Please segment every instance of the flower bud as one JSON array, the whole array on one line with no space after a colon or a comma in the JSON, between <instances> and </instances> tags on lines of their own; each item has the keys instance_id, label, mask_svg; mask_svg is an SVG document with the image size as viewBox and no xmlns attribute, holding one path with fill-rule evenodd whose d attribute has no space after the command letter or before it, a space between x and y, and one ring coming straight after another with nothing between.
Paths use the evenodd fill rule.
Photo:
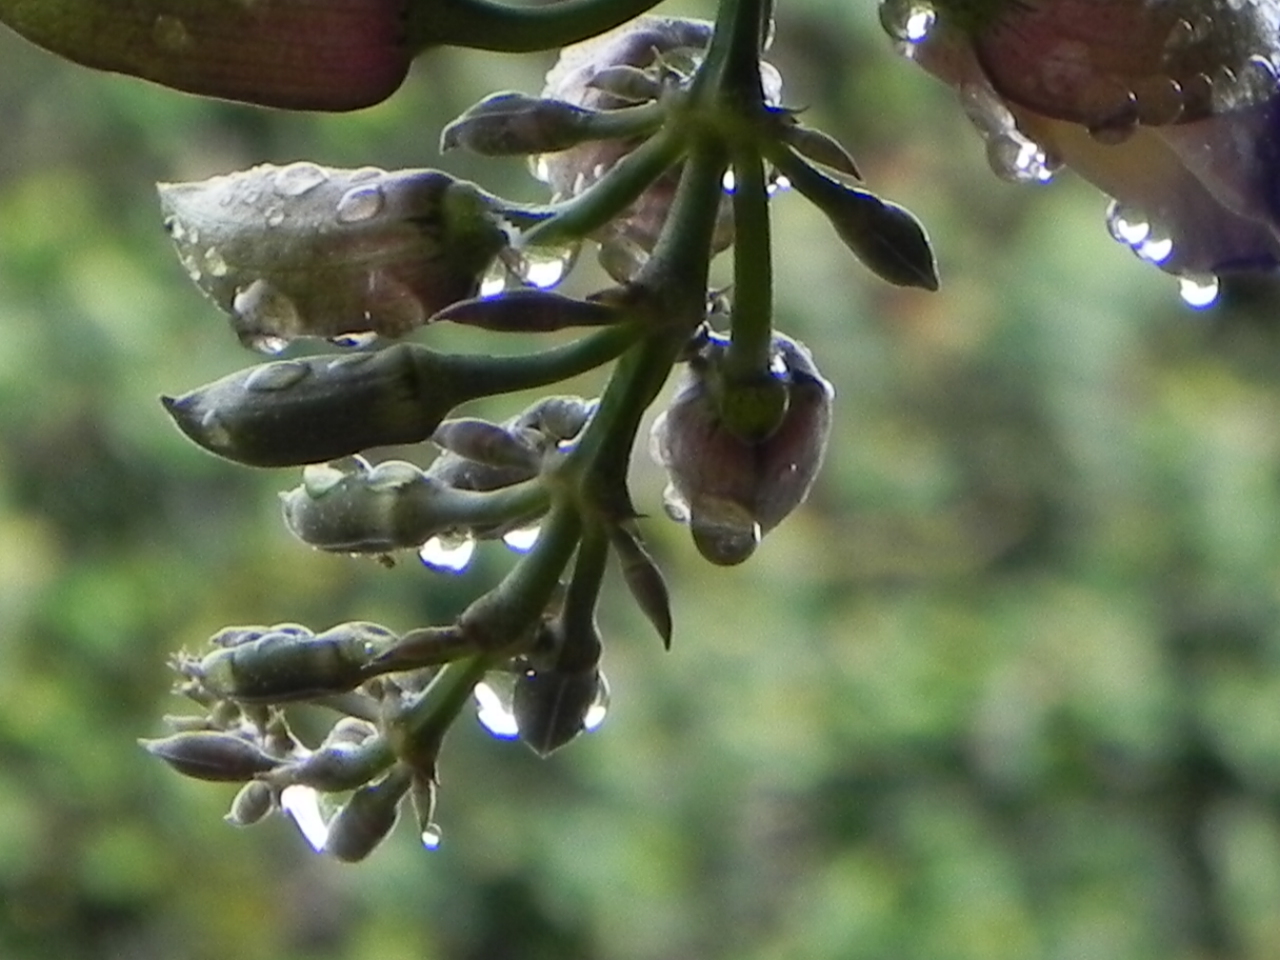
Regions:
<instances>
[{"instance_id":1,"label":"flower bud","mask_svg":"<svg viewBox=\"0 0 1280 960\"><path fill-rule=\"evenodd\" d=\"M560 100L532 98L517 92L504 92L490 95L471 107L445 127L441 136L441 152L461 147L482 155L493 156L523 155L564 150L592 137L589 121L595 112Z\"/></svg>"},{"instance_id":2,"label":"flower bud","mask_svg":"<svg viewBox=\"0 0 1280 960\"><path fill-rule=\"evenodd\" d=\"M144 740L138 741L149 753L160 758L180 774L197 779L216 782L243 782L274 769L282 762L269 756L250 740L231 733L208 731L181 732L162 739Z\"/></svg>"},{"instance_id":3,"label":"flower bud","mask_svg":"<svg viewBox=\"0 0 1280 960\"><path fill-rule=\"evenodd\" d=\"M215 650L187 669L209 691L222 698L248 702L271 703L306 699L353 689L365 679L365 671L370 662L395 641L396 636L384 627L368 622L353 622L336 626L316 636L306 637L287 632L268 633L256 640Z\"/></svg>"},{"instance_id":4,"label":"flower bud","mask_svg":"<svg viewBox=\"0 0 1280 960\"><path fill-rule=\"evenodd\" d=\"M232 317L233 327L243 342L275 352L296 336L331 337L369 333L395 338L415 328L444 306L476 295L482 274L506 241L498 219L476 187L435 170L384 171L374 168L338 171L302 161L283 167L266 165L196 183L162 184L159 189L165 223L189 275L205 294Z\"/></svg>"},{"instance_id":5,"label":"flower bud","mask_svg":"<svg viewBox=\"0 0 1280 960\"><path fill-rule=\"evenodd\" d=\"M185 435L209 452L243 464L265 467L309 464L338 459L376 446L415 443L426 439L453 406L462 399L442 357L420 347L402 344L373 353L316 356L268 363L234 373L176 398L162 397L163 404Z\"/></svg>"},{"instance_id":6,"label":"flower bud","mask_svg":"<svg viewBox=\"0 0 1280 960\"><path fill-rule=\"evenodd\" d=\"M776 333L773 366L787 387L787 407L780 426L769 437L754 441L741 438L726 427L719 412L713 386L726 342L714 336L688 364L668 409L655 422L651 437L651 454L669 473L667 500L672 517L689 522L696 546L706 559L725 566L741 562L752 554L760 538L805 500L821 465L829 433L833 388L818 372L807 349L798 342Z\"/></svg>"},{"instance_id":7,"label":"flower bud","mask_svg":"<svg viewBox=\"0 0 1280 960\"><path fill-rule=\"evenodd\" d=\"M367 739L362 745L345 742L327 743L303 759L280 768L269 778L274 785L280 787L298 784L324 792L337 792L354 789L365 783L380 769L384 762L380 744L370 744Z\"/></svg>"},{"instance_id":8,"label":"flower bud","mask_svg":"<svg viewBox=\"0 0 1280 960\"><path fill-rule=\"evenodd\" d=\"M390 833L397 822L400 802L408 789L410 780L406 772L397 768L381 780L357 789L329 824L323 850L345 862L358 862L368 856Z\"/></svg>"},{"instance_id":9,"label":"flower bud","mask_svg":"<svg viewBox=\"0 0 1280 960\"><path fill-rule=\"evenodd\" d=\"M235 826L248 826L259 822L271 813L275 807L275 797L271 788L262 780L252 780L245 784L236 795L229 811L224 818L227 822Z\"/></svg>"}]
</instances>

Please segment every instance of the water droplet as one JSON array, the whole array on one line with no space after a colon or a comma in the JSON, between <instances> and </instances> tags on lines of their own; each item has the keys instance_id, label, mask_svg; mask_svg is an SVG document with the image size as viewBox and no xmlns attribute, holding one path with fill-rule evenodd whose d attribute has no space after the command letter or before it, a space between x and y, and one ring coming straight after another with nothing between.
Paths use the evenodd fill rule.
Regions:
<instances>
[{"instance_id":1,"label":"water droplet","mask_svg":"<svg viewBox=\"0 0 1280 960\"><path fill-rule=\"evenodd\" d=\"M378 340L378 333L371 331L349 332L329 339L333 344L342 347L354 349L366 349L372 346Z\"/></svg>"},{"instance_id":2,"label":"water droplet","mask_svg":"<svg viewBox=\"0 0 1280 960\"><path fill-rule=\"evenodd\" d=\"M473 692L477 705L477 716L479 721L493 736L503 739L512 739L520 735L512 706L513 696L513 677L492 674L476 685Z\"/></svg>"},{"instance_id":3,"label":"water droplet","mask_svg":"<svg viewBox=\"0 0 1280 960\"><path fill-rule=\"evenodd\" d=\"M377 184L353 187L345 193L338 202L336 209L336 218L339 222L348 224L361 222L371 219L381 211L385 202L384 194Z\"/></svg>"},{"instance_id":4,"label":"water droplet","mask_svg":"<svg viewBox=\"0 0 1280 960\"><path fill-rule=\"evenodd\" d=\"M672 484L668 484L664 489L662 498L664 511L671 520L680 523L687 523L690 515L687 501Z\"/></svg>"},{"instance_id":5,"label":"water droplet","mask_svg":"<svg viewBox=\"0 0 1280 960\"><path fill-rule=\"evenodd\" d=\"M273 228L278 227L283 224L286 218L286 214L282 206L272 206L267 210L264 218L267 226Z\"/></svg>"},{"instance_id":6,"label":"water droplet","mask_svg":"<svg viewBox=\"0 0 1280 960\"><path fill-rule=\"evenodd\" d=\"M280 795L280 807L293 821L303 836L316 852L323 851L328 835L328 826L321 811L318 791L310 787L295 784L284 788Z\"/></svg>"},{"instance_id":7,"label":"water droplet","mask_svg":"<svg viewBox=\"0 0 1280 960\"><path fill-rule=\"evenodd\" d=\"M372 166L365 166L352 171L347 176L348 183L359 183L385 176L386 171L380 168Z\"/></svg>"},{"instance_id":8,"label":"water droplet","mask_svg":"<svg viewBox=\"0 0 1280 960\"><path fill-rule=\"evenodd\" d=\"M445 572L459 572L465 569L471 560L475 550L475 539L468 533L464 531L447 533L435 536L425 542L419 550L419 555L423 564L434 570Z\"/></svg>"},{"instance_id":9,"label":"water droplet","mask_svg":"<svg viewBox=\"0 0 1280 960\"><path fill-rule=\"evenodd\" d=\"M792 185L790 179L780 174L776 174L769 183L766 189L767 195L771 197L780 192L790 190Z\"/></svg>"},{"instance_id":10,"label":"water droplet","mask_svg":"<svg viewBox=\"0 0 1280 960\"><path fill-rule=\"evenodd\" d=\"M1151 227L1144 215L1127 209L1116 201L1111 201L1106 214L1106 222L1108 229L1115 240L1132 248L1144 243L1151 231Z\"/></svg>"},{"instance_id":11,"label":"water droplet","mask_svg":"<svg viewBox=\"0 0 1280 960\"><path fill-rule=\"evenodd\" d=\"M204 255L205 267L211 276L218 278L226 276L229 270L228 265L219 251L215 247L210 247L205 250Z\"/></svg>"},{"instance_id":12,"label":"water droplet","mask_svg":"<svg viewBox=\"0 0 1280 960\"><path fill-rule=\"evenodd\" d=\"M217 449L227 449L231 447L232 441L230 433L216 410L209 410L202 417L200 423L201 434L207 446Z\"/></svg>"},{"instance_id":13,"label":"water droplet","mask_svg":"<svg viewBox=\"0 0 1280 960\"><path fill-rule=\"evenodd\" d=\"M490 265L481 279L479 290L479 296L483 298L495 296L501 293L507 288L508 272L506 267L499 259L495 259Z\"/></svg>"},{"instance_id":14,"label":"water droplet","mask_svg":"<svg viewBox=\"0 0 1280 960\"><path fill-rule=\"evenodd\" d=\"M1220 284L1217 276L1184 276L1179 278L1179 292L1182 299L1188 306L1198 309L1207 308L1217 301L1220 290Z\"/></svg>"},{"instance_id":15,"label":"water droplet","mask_svg":"<svg viewBox=\"0 0 1280 960\"><path fill-rule=\"evenodd\" d=\"M422 831L420 837L423 847L429 850L437 850L442 841L442 836L440 827L434 823L429 823Z\"/></svg>"},{"instance_id":16,"label":"water droplet","mask_svg":"<svg viewBox=\"0 0 1280 960\"><path fill-rule=\"evenodd\" d=\"M736 179L733 169L726 169L722 177L722 190L728 193L733 193L736 188Z\"/></svg>"},{"instance_id":17,"label":"water droplet","mask_svg":"<svg viewBox=\"0 0 1280 960\"><path fill-rule=\"evenodd\" d=\"M232 309L241 323L237 326L254 334L292 334L297 332L302 324L296 306L288 296L264 279L257 279L247 286L237 290L232 303Z\"/></svg>"},{"instance_id":18,"label":"water droplet","mask_svg":"<svg viewBox=\"0 0 1280 960\"><path fill-rule=\"evenodd\" d=\"M164 228L175 241L183 241L186 237L186 228L182 221L175 216L168 216L163 222Z\"/></svg>"},{"instance_id":19,"label":"water droplet","mask_svg":"<svg viewBox=\"0 0 1280 960\"><path fill-rule=\"evenodd\" d=\"M180 18L171 15L161 14L154 19L152 30L152 37L156 44L164 50L173 53L180 52L190 45L192 39L187 28Z\"/></svg>"},{"instance_id":20,"label":"water droplet","mask_svg":"<svg viewBox=\"0 0 1280 960\"><path fill-rule=\"evenodd\" d=\"M313 499L319 499L343 482L349 474L331 464L311 464L303 467L302 483L307 495Z\"/></svg>"},{"instance_id":21,"label":"water droplet","mask_svg":"<svg viewBox=\"0 0 1280 960\"><path fill-rule=\"evenodd\" d=\"M532 247L521 250L515 264L516 273L525 283L544 289L552 288L561 282L572 268L578 252L578 246L575 244L562 247Z\"/></svg>"},{"instance_id":22,"label":"water droplet","mask_svg":"<svg viewBox=\"0 0 1280 960\"><path fill-rule=\"evenodd\" d=\"M1173 241L1170 237L1157 235L1154 231L1134 248L1134 252L1142 259L1157 264L1163 263L1173 253Z\"/></svg>"},{"instance_id":23,"label":"water droplet","mask_svg":"<svg viewBox=\"0 0 1280 960\"><path fill-rule=\"evenodd\" d=\"M502 539L506 546L512 550L523 553L529 551L536 543L540 534L541 526L532 526L509 531L503 535Z\"/></svg>"},{"instance_id":24,"label":"water droplet","mask_svg":"<svg viewBox=\"0 0 1280 960\"><path fill-rule=\"evenodd\" d=\"M1003 134L990 137L987 142L987 156L990 167L1000 178L1016 183L1044 183L1052 179L1055 169L1044 150L1035 143L1012 130Z\"/></svg>"},{"instance_id":25,"label":"water droplet","mask_svg":"<svg viewBox=\"0 0 1280 960\"><path fill-rule=\"evenodd\" d=\"M528 163L530 173L536 179L544 183L549 183L551 178L551 173L550 166L547 155L543 154L530 157Z\"/></svg>"},{"instance_id":26,"label":"water droplet","mask_svg":"<svg viewBox=\"0 0 1280 960\"><path fill-rule=\"evenodd\" d=\"M733 565L743 562L753 554L760 541L762 534L760 526L745 508L732 501L714 497L703 497L691 506L690 525L695 545L704 558L719 565Z\"/></svg>"},{"instance_id":27,"label":"water droplet","mask_svg":"<svg viewBox=\"0 0 1280 960\"><path fill-rule=\"evenodd\" d=\"M290 164L277 170L273 179L274 190L280 195L286 197L298 197L314 189L329 179L329 174L322 168L316 164L304 161Z\"/></svg>"},{"instance_id":28,"label":"water droplet","mask_svg":"<svg viewBox=\"0 0 1280 960\"><path fill-rule=\"evenodd\" d=\"M587 732L591 732L599 728L603 723L606 717L610 703L610 688L608 682L603 673L599 673L595 698L583 716L583 729Z\"/></svg>"},{"instance_id":29,"label":"water droplet","mask_svg":"<svg viewBox=\"0 0 1280 960\"><path fill-rule=\"evenodd\" d=\"M268 355L277 355L285 350L288 345L288 341L282 337L270 335L257 335L248 337L246 343L252 350Z\"/></svg>"},{"instance_id":30,"label":"water droplet","mask_svg":"<svg viewBox=\"0 0 1280 960\"><path fill-rule=\"evenodd\" d=\"M287 360L265 364L252 371L244 382L245 389L254 392L273 392L286 389L298 383L310 374L310 367L301 360Z\"/></svg>"},{"instance_id":31,"label":"water droplet","mask_svg":"<svg viewBox=\"0 0 1280 960\"><path fill-rule=\"evenodd\" d=\"M919 0L882 0L879 9L879 14L882 26L894 39L911 44L916 44L924 40L933 26L936 19L936 13L932 6Z\"/></svg>"}]
</instances>

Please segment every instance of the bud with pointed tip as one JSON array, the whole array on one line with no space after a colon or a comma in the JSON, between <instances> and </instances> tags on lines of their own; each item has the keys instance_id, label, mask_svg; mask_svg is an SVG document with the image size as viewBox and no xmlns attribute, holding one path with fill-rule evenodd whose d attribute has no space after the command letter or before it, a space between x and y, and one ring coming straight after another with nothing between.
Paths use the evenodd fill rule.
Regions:
<instances>
[{"instance_id":1,"label":"bud with pointed tip","mask_svg":"<svg viewBox=\"0 0 1280 960\"><path fill-rule=\"evenodd\" d=\"M243 782L274 769L282 762L268 755L250 740L232 733L213 731L192 731L178 733L165 738L138 741L147 751L163 760L178 773L197 779L216 782Z\"/></svg>"},{"instance_id":2,"label":"bud with pointed tip","mask_svg":"<svg viewBox=\"0 0 1280 960\"><path fill-rule=\"evenodd\" d=\"M484 271L507 240L487 197L472 185L435 170L332 169L301 161L284 167L266 165L196 183L160 184L159 191L166 227L189 274L202 291L232 318L232 326L244 343L276 350L295 337L330 337L369 333L393 338L415 329L444 306L476 295Z\"/></svg>"},{"instance_id":3,"label":"bud with pointed tip","mask_svg":"<svg viewBox=\"0 0 1280 960\"><path fill-rule=\"evenodd\" d=\"M396 635L382 626L365 622L351 622L336 626L316 636L306 637L289 632L268 633L253 641L214 650L196 664L187 665L186 670L210 692L222 698L253 703L287 702L352 690L364 680L367 667L381 652L395 641Z\"/></svg>"},{"instance_id":4,"label":"bud with pointed tip","mask_svg":"<svg viewBox=\"0 0 1280 960\"><path fill-rule=\"evenodd\" d=\"M441 135L441 152L461 147L482 155L493 156L525 155L564 150L592 137L590 119L598 112L551 98L534 98L518 92L503 92L489 95L447 125Z\"/></svg>"},{"instance_id":5,"label":"bud with pointed tip","mask_svg":"<svg viewBox=\"0 0 1280 960\"><path fill-rule=\"evenodd\" d=\"M728 341L713 335L686 367L670 405L654 424L651 437L651 454L669 472L668 507L674 518L689 522L696 546L706 559L722 565L738 564L750 556L762 536L778 524L806 498L822 462L829 434L833 388L818 372L807 349L797 341L775 333L773 367L788 390L788 405L780 425L770 436L758 441L744 440L726 427L717 408L714 384Z\"/></svg>"},{"instance_id":6,"label":"bud with pointed tip","mask_svg":"<svg viewBox=\"0 0 1280 960\"><path fill-rule=\"evenodd\" d=\"M345 862L357 862L368 856L390 833L398 820L399 805L410 785L410 776L404 769L397 767L380 780L358 788L329 824L323 850Z\"/></svg>"}]
</instances>

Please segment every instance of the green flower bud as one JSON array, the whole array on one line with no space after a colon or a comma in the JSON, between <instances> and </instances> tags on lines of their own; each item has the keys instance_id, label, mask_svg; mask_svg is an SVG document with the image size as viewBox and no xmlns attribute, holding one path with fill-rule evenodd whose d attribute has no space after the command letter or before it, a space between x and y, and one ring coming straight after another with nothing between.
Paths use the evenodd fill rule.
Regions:
<instances>
[{"instance_id":1,"label":"green flower bud","mask_svg":"<svg viewBox=\"0 0 1280 960\"><path fill-rule=\"evenodd\" d=\"M187 665L186 670L208 690L219 697L238 701L269 703L308 699L322 695L349 691L363 682L368 664L396 640L396 636L384 627L368 622L353 622L336 626L316 636L308 637L289 632L268 633L256 640L215 650L196 664Z\"/></svg>"},{"instance_id":2,"label":"green flower bud","mask_svg":"<svg viewBox=\"0 0 1280 960\"><path fill-rule=\"evenodd\" d=\"M357 862L366 858L390 834L398 819L400 803L409 787L410 777L406 771L396 768L380 781L358 788L329 824L323 851L345 862Z\"/></svg>"},{"instance_id":3,"label":"green flower bud","mask_svg":"<svg viewBox=\"0 0 1280 960\"><path fill-rule=\"evenodd\" d=\"M467 396L449 373L446 360L424 348L403 344L372 353L318 356L269 363L242 370L176 398L165 397L161 400L181 430L202 448L231 460L252 466L269 467L317 463L344 457L375 446L415 443L427 438L452 407Z\"/></svg>"},{"instance_id":4,"label":"green flower bud","mask_svg":"<svg viewBox=\"0 0 1280 960\"><path fill-rule=\"evenodd\" d=\"M232 733L209 731L180 732L162 739L142 740L138 741L149 753L160 758L180 774L197 779L216 782L243 782L274 769L282 762L264 753L254 742Z\"/></svg>"},{"instance_id":5,"label":"green flower bud","mask_svg":"<svg viewBox=\"0 0 1280 960\"><path fill-rule=\"evenodd\" d=\"M546 757L582 733L598 725L607 703L608 687L603 675L595 666L579 670L549 669L528 671L517 678L513 691L512 708L520 739L541 756Z\"/></svg>"},{"instance_id":6,"label":"green flower bud","mask_svg":"<svg viewBox=\"0 0 1280 960\"><path fill-rule=\"evenodd\" d=\"M241 341L275 353L296 336L336 337L369 333L395 338L417 327L440 308L478 293L480 278L507 239L485 197L474 186L434 170L409 170L390 173L378 169L336 170L304 162L282 167L266 165L197 183L162 184L159 188L165 223L192 280L230 317Z\"/></svg>"}]
</instances>

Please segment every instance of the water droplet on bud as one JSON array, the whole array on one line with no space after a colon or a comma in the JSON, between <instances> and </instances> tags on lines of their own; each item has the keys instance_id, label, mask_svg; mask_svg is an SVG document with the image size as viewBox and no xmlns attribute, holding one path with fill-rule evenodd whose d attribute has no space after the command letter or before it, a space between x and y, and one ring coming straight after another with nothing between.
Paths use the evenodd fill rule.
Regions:
<instances>
[{"instance_id":1,"label":"water droplet on bud","mask_svg":"<svg viewBox=\"0 0 1280 960\"><path fill-rule=\"evenodd\" d=\"M760 526L744 508L734 502L717 498L704 497L692 506L689 523L695 545L704 558L719 565L735 565L745 561L753 554L763 536Z\"/></svg>"},{"instance_id":2,"label":"water droplet on bud","mask_svg":"<svg viewBox=\"0 0 1280 960\"><path fill-rule=\"evenodd\" d=\"M308 365L301 361L280 361L259 366L244 380L244 389L255 392L274 392L289 388L308 376L310 369Z\"/></svg>"},{"instance_id":3,"label":"water droplet on bud","mask_svg":"<svg viewBox=\"0 0 1280 960\"><path fill-rule=\"evenodd\" d=\"M479 721L493 736L503 739L512 739L520 735L512 704L514 679L508 675L491 675L476 685L473 692L477 705L477 716Z\"/></svg>"},{"instance_id":4,"label":"water droplet on bud","mask_svg":"<svg viewBox=\"0 0 1280 960\"><path fill-rule=\"evenodd\" d=\"M335 215L338 222L349 224L364 222L376 216L383 208L385 200L382 190L377 184L353 187L346 192L338 202Z\"/></svg>"},{"instance_id":5,"label":"water droplet on bud","mask_svg":"<svg viewBox=\"0 0 1280 960\"><path fill-rule=\"evenodd\" d=\"M476 540L466 532L441 534L426 541L419 550L419 556L424 565L432 569L445 572L460 572L467 567L474 553Z\"/></svg>"},{"instance_id":6,"label":"water droplet on bud","mask_svg":"<svg viewBox=\"0 0 1280 960\"><path fill-rule=\"evenodd\" d=\"M583 730L587 732L595 731L602 725L606 717L610 703L610 690L609 685L603 673L600 673L595 697L583 717Z\"/></svg>"},{"instance_id":7,"label":"water droplet on bud","mask_svg":"<svg viewBox=\"0 0 1280 960\"><path fill-rule=\"evenodd\" d=\"M1215 303L1220 291L1220 284L1217 276L1184 276L1179 278L1179 290L1182 300L1189 306L1196 309L1204 309Z\"/></svg>"},{"instance_id":8,"label":"water droplet on bud","mask_svg":"<svg viewBox=\"0 0 1280 960\"><path fill-rule=\"evenodd\" d=\"M422 830L420 837L423 847L429 850L434 850L438 849L442 841L441 828L437 825L432 823Z\"/></svg>"},{"instance_id":9,"label":"water droplet on bud","mask_svg":"<svg viewBox=\"0 0 1280 960\"><path fill-rule=\"evenodd\" d=\"M521 553L529 551L536 543L540 534L540 526L531 526L510 531L503 535L502 539L508 548Z\"/></svg>"},{"instance_id":10,"label":"water droplet on bud","mask_svg":"<svg viewBox=\"0 0 1280 960\"><path fill-rule=\"evenodd\" d=\"M283 197L298 197L314 189L329 179L328 173L316 164L308 162L297 162L281 168L275 174L273 185L276 192Z\"/></svg>"}]
</instances>

